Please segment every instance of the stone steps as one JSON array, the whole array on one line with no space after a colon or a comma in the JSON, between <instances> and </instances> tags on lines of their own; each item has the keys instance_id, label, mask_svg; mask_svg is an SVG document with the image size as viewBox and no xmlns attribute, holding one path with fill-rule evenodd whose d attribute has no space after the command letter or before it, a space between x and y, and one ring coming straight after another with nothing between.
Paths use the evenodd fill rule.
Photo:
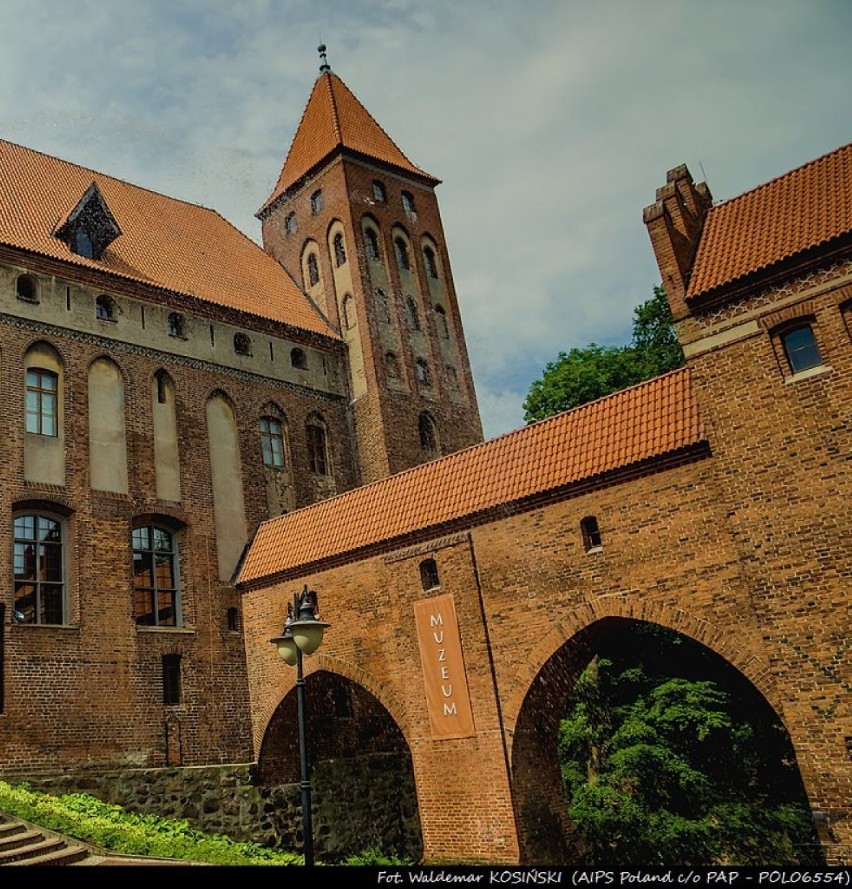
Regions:
<instances>
[{"instance_id":1,"label":"stone steps","mask_svg":"<svg viewBox=\"0 0 852 889\"><path fill-rule=\"evenodd\" d=\"M0 814L0 866L11 865L19 866L34 865L75 865L86 861L91 855L90 849L53 832L12 817Z\"/></svg>"}]
</instances>

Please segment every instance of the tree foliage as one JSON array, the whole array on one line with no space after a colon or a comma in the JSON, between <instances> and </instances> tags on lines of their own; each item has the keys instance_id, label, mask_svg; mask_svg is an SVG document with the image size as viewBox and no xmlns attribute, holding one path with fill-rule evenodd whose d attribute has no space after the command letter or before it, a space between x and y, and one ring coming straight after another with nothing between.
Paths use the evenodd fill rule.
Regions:
<instances>
[{"instance_id":1,"label":"tree foliage","mask_svg":"<svg viewBox=\"0 0 852 889\"><path fill-rule=\"evenodd\" d=\"M816 841L789 740L777 719L756 719L754 700L736 699L707 666L703 649L683 637L653 625L640 625L640 630L595 659L577 681L566 717L560 723L559 756L571 817L586 866L618 864L642 866L820 864L815 858ZM674 675L673 663L681 664L684 675Z\"/></svg>"},{"instance_id":2,"label":"tree foliage","mask_svg":"<svg viewBox=\"0 0 852 889\"><path fill-rule=\"evenodd\" d=\"M568 352L561 352L556 360L548 363L541 377L533 382L524 402L525 420L529 423L580 405L683 365L684 356L674 330L670 309L663 287L657 286L652 297L634 309L632 341L626 346L604 346L594 343L582 348L573 348Z\"/></svg>"}]
</instances>

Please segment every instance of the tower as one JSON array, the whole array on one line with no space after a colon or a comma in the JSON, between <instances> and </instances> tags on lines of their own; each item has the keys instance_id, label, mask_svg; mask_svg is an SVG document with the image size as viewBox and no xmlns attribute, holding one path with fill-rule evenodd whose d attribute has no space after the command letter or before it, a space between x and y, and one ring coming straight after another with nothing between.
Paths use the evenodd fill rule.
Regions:
<instances>
[{"instance_id":1,"label":"tower","mask_svg":"<svg viewBox=\"0 0 852 889\"><path fill-rule=\"evenodd\" d=\"M323 62L273 192L256 214L261 221L264 247L299 283L333 327L339 330L348 348L351 409L361 482L365 484L482 441L482 430L468 356L435 190L440 180L412 164L325 60L325 47L319 47Z\"/></svg>"}]
</instances>

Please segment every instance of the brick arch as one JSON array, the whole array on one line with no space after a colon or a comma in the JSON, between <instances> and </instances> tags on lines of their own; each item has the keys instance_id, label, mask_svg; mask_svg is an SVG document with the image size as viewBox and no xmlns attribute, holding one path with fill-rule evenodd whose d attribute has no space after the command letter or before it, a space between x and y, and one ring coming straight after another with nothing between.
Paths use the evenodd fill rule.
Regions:
<instances>
[{"instance_id":1,"label":"brick arch","mask_svg":"<svg viewBox=\"0 0 852 889\"><path fill-rule=\"evenodd\" d=\"M306 678L316 672L325 671L341 676L361 686L372 695L387 711L410 747L410 740L404 728L405 724L404 717L405 709L397 694L389 694L379 681L367 671L341 659L319 652L303 660L303 673ZM261 751L263 740L269 728L269 724L282 701L296 686L296 668L288 668L270 689L264 701L255 709L259 717L255 722L253 728L253 747L256 758Z\"/></svg>"},{"instance_id":2,"label":"brick arch","mask_svg":"<svg viewBox=\"0 0 852 889\"><path fill-rule=\"evenodd\" d=\"M611 617L640 620L661 625L699 642L724 659L741 673L766 700L782 719L782 701L771 675L768 665L758 658L749 648L747 640L700 617L672 606L620 597L604 597L587 603L553 623L550 632L530 653L523 666L517 673L511 688L504 691L504 715L508 730L513 730L524 702L532 685L544 666L563 645L575 639L579 633L590 628L601 619ZM757 642L757 627L753 638Z\"/></svg>"}]
</instances>

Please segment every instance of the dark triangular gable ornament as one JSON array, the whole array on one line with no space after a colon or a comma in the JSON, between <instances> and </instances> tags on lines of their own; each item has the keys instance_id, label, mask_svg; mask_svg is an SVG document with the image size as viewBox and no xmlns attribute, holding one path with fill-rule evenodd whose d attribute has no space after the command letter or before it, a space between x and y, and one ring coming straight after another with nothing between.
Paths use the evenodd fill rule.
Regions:
<instances>
[{"instance_id":1,"label":"dark triangular gable ornament","mask_svg":"<svg viewBox=\"0 0 852 889\"><path fill-rule=\"evenodd\" d=\"M53 233L66 243L72 252L88 258L100 259L105 249L122 233L97 184L93 182L72 211Z\"/></svg>"}]
</instances>

